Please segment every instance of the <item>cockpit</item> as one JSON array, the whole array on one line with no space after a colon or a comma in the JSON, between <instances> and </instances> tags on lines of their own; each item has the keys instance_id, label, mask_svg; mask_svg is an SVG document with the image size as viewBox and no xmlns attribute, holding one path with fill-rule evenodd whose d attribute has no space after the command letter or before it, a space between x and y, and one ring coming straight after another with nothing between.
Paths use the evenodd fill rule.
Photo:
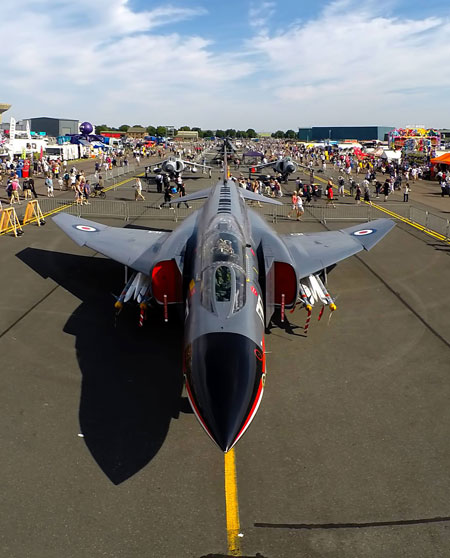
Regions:
<instances>
[{"instance_id":1,"label":"cockpit","mask_svg":"<svg viewBox=\"0 0 450 558\"><path fill-rule=\"evenodd\" d=\"M218 215L212 221L203 238L202 255L201 290L201 301L203 306L212 312L217 313L225 311L229 314L239 311L245 305L245 286L246 282L245 271L245 254L244 249L245 245L243 235L238 224L231 215Z\"/></svg>"}]
</instances>

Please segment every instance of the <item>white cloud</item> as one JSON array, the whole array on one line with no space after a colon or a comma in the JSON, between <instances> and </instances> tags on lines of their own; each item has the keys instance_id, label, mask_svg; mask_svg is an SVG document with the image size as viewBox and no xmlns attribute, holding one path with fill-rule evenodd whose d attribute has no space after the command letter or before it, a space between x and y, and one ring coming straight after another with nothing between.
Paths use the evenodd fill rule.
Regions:
<instances>
[{"instance_id":1,"label":"white cloud","mask_svg":"<svg viewBox=\"0 0 450 558\"><path fill-rule=\"evenodd\" d=\"M205 13L203 9L191 9L166 6L139 13L132 12L127 0L79 0L76 4L61 0L23 0L20 26L14 26L10 40L3 42L3 77L2 96L6 95L20 117L47 115L71 117L118 124L125 120L131 123L158 123L160 118L179 120L182 112L189 114L189 105L183 110L186 99L195 104L197 98L203 98L212 111L220 111L221 105L218 89L252 72L249 64L228 54L213 54L210 43L201 37L159 32L155 28L189 18L201 16ZM14 21L16 15L12 0L8 0L2 10L5 28Z\"/></svg>"},{"instance_id":2,"label":"white cloud","mask_svg":"<svg viewBox=\"0 0 450 558\"><path fill-rule=\"evenodd\" d=\"M264 64L261 69L276 68L277 77L272 78L274 86L266 88L266 94L271 96L276 104L283 102L296 111L297 123L305 125L324 123L348 124L394 124L418 121L437 125L445 119L448 96L440 94L436 87L448 89L450 85L450 72L444 70L450 54L450 46L447 39L450 29L449 20L435 16L419 20L394 18L381 15L375 3L369 1L360 8L357 3L350 0L340 0L326 6L319 17L302 25L296 25L282 34L271 36L266 34L252 39L251 45Z\"/></svg>"},{"instance_id":3,"label":"white cloud","mask_svg":"<svg viewBox=\"0 0 450 558\"><path fill-rule=\"evenodd\" d=\"M181 8L167 4L138 13L133 11L128 0L20 0L20 23L17 22L18 4L16 0L3 0L1 10L3 27L1 101L14 104L8 113L20 118L32 116L58 116L111 124L164 124L243 128L252 127L261 130L287 129L305 125L364 124L404 125L411 123L447 127L450 74L447 70L450 48L448 41L450 21L443 16L402 19L392 16L392 3L387 0L340 0L324 3L322 12L313 20L301 21L301 6L283 11L283 3L267 1L251 4L249 12L251 36L235 38L233 53L223 52L201 32L187 34L173 32L173 23L196 19L200 30L204 8ZM269 31L268 23L284 19L290 22L281 32ZM208 22L209 37L215 33Z\"/></svg>"},{"instance_id":4,"label":"white cloud","mask_svg":"<svg viewBox=\"0 0 450 558\"><path fill-rule=\"evenodd\" d=\"M251 27L256 28L264 28L268 23L274 14L276 6L275 2L269 1L264 1L260 2L252 2L249 9L249 22Z\"/></svg>"}]
</instances>

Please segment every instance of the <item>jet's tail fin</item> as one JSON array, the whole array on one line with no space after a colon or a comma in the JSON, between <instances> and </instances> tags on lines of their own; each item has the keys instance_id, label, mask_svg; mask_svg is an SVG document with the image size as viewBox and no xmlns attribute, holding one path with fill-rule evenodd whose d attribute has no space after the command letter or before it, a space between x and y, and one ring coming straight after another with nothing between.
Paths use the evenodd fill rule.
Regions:
<instances>
[{"instance_id":1,"label":"jet's tail fin","mask_svg":"<svg viewBox=\"0 0 450 558\"><path fill-rule=\"evenodd\" d=\"M228 181L231 175L230 171L228 167L228 162L227 145L227 141L225 138L224 143L224 148L223 152L224 156L224 179L223 177L224 183Z\"/></svg>"}]
</instances>

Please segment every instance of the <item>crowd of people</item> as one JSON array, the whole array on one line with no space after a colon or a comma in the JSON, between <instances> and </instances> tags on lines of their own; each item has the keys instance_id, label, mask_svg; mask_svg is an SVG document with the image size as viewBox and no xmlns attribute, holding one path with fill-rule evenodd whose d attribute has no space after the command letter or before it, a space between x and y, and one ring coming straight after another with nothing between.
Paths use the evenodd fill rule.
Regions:
<instances>
[{"instance_id":1,"label":"crowd of people","mask_svg":"<svg viewBox=\"0 0 450 558\"><path fill-rule=\"evenodd\" d=\"M267 139L257 143L257 148L263 157L260 161L254 160L253 164L267 164L285 157L290 157L304 173L310 176L309 184L304 185L299 178L296 182L296 195L309 203L320 198L322 189L314 180L314 173L331 177L331 172L338 176L336 185L329 179L325 191L328 204L334 205L333 189L337 190L337 198L343 198L349 195L354 198L357 204L375 198L387 201L389 195L396 191L403 193L403 201L407 202L414 183L422 179L431 179L431 167L429 157L420 162L409 160L407 157L393 160L388 159L379 154L364 153L359 150L343 150L336 146L315 146ZM440 169L434 176L441 188L441 196L450 195L450 174ZM233 160L235 170L241 167L242 162L235 156ZM255 149L254 145L246 144L245 149ZM275 180L282 182L281 174Z\"/></svg>"},{"instance_id":2,"label":"crowd of people","mask_svg":"<svg viewBox=\"0 0 450 558\"><path fill-rule=\"evenodd\" d=\"M409 201L412 185L419 180L430 177L430 165L428 161L420 163L403 159L391 160L372 154L363 154L341 149L337 146L315 146L267 138L255 143L248 141L239 147L239 151L258 150L262 156L258 163L265 164L289 156L309 179L306 185L298 177L295 186L295 205L317 201L321 197L326 197L328 204L335 205L335 200L351 196L357 204L374 198L387 200L394 191L402 192L404 202ZM0 162L0 186L4 187L11 204L21 203L21 197L25 200L37 197L35 178L42 178L45 183L46 195L53 198L55 190L73 190L77 204L88 204L92 193L104 189L104 174L118 166L128 166L131 158L138 167L144 158L155 157L162 159L173 156L192 161L206 149L211 149L211 143L201 140L193 144L181 145L174 143L149 147L138 145L128 150L115 150L99 155L95 160L95 168L92 182L79 170L64 160L45 157L32 161L29 177L20 178L16 161ZM232 177L242 188L276 198L284 196L282 185L284 181L282 176L244 176L240 173L236 178ZM161 206L168 205L174 195L184 195L186 187L181 175L170 176L160 171L155 178L157 191L165 196ZM450 195L450 174L443 168L434 175L440 186L441 196ZM315 183L314 174L321 174L327 179L334 173L335 179L330 178L324 192L320 184ZM242 161L235 152L230 158L235 170L242 170ZM144 200L140 180L135 183L135 197L137 201Z\"/></svg>"}]
</instances>

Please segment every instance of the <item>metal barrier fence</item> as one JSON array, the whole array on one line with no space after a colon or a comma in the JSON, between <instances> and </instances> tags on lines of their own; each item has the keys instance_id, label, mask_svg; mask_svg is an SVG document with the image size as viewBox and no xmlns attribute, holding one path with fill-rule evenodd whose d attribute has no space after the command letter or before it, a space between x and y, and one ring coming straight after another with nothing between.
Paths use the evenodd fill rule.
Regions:
<instances>
[{"instance_id":1,"label":"metal barrier fence","mask_svg":"<svg viewBox=\"0 0 450 558\"><path fill-rule=\"evenodd\" d=\"M189 208L182 204L177 208L177 202L173 203L171 208L165 206L160 209L159 202L141 201L118 201L106 199L90 198L90 203L86 205L76 204L74 198L69 199L53 198L41 198L39 202L42 212L46 214L61 210L76 216L89 218L96 217L113 217L126 221L143 218L170 220L176 222L184 219L202 206L203 202L189 202ZM353 204L336 203L335 207L319 203L306 206L302 221L316 221L325 224L329 221L338 221L365 222L382 217L386 217L385 209L439 234L450 240L450 224L449 220L421 209L405 204L384 204L379 208L375 205L363 204L359 205ZM288 215L291 210L291 204L285 204L278 206L269 206L265 204L261 207L254 206L250 207L274 223L288 221Z\"/></svg>"},{"instance_id":2,"label":"metal barrier fence","mask_svg":"<svg viewBox=\"0 0 450 558\"><path fill-rule=\"evenodd\" d=\"M341 203L336 200L334 204L325 204L321 202L313 202L312 204L304 206L304 213L302 217L302 221L318 221L325 223L328 221L368 221L387 215L381 209L385 209L394 213L401 217L410 218L410 206L397 204L384 204L377 207L377 202L375 205L363 203L359 205L352 203ZM289 219L289 215L292 210L291 204L285 204L282 206L273 206L273 222L277 222L280 220Z\"/></svg>"},{"instance_id":3,"label":"metal barrier fence","mask_svg":"<svg viewBox=\"0 0 450 558\"><path fill-rule=\"evenodd\" d=\"M450 220L421 209L414 207L410 207L410 220L424 227L425 229L436 232L446 237L446 239L450 239Z\"/></svg>"},{"instance_id":4,"label":"metal barrier fence","mask_svg":"<svg viewBox=\"0 0 450 558\"><path fill-rule=\"evenodd\" d=\"M134 173L138 167L134 165L125 165L127 166L114 167L110 170L99 170L98 174L102 176L105 183L112 181L112 184L108 184L108 186L114 185L119 182L118 178L128 174ZM98 182L98 179L95 174L91 174L86 177L92 185Z\"/></svg>"}]
</instances>

